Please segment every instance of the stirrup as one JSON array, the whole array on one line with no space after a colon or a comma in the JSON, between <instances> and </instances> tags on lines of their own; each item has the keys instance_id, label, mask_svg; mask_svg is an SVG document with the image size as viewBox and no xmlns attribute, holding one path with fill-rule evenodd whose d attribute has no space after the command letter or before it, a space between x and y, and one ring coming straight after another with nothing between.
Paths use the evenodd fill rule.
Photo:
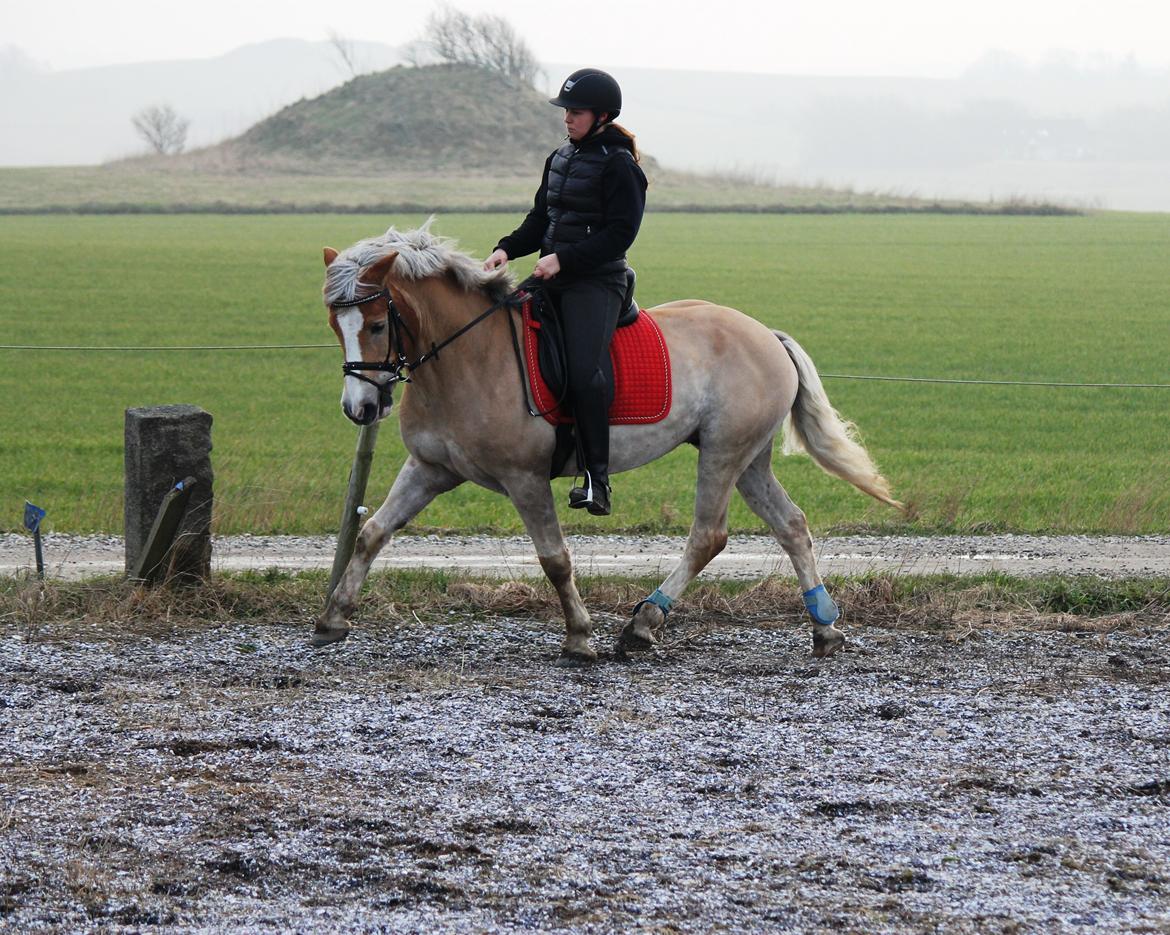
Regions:
<instances>
[{"instance_id":1,"label":"stirrup","mask_svg":"<svg viewBox=\"0 0 1170 935\"><path fill-rule=\"evenodd\" d=\"M605 516L611 514L611 486L606 482L600 481L594 482L587 470L584 476L584 486L574 486L569 493L569 508L578 509L585 508L593 515Z\"/></svg>"}]
</instances>

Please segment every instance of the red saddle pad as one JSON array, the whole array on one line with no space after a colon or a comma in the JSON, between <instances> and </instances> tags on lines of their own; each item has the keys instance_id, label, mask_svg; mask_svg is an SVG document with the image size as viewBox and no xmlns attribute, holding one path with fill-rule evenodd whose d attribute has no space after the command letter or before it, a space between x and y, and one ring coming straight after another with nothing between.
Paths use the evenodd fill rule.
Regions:
<instances>
[{"instance_id":1,"label":"red saddle pad","mask_svg":"<svg viewBox=\"0 0 1170 935\"><path fill-rule=\"evenodd\" d=\"M669 414L672 397L669 353L659 325L649 313L642 310L635 322L617 329L610 346L615 385L615 397L609 412L609 424L651 424L662 420ZM574 418L560 407L553 409L556 400L541 375L538 360L538 337L540 324L531 317L531 301L522 305L525 362L535 408L552 424L570 424Z\"/></svg>"}]
</instances>

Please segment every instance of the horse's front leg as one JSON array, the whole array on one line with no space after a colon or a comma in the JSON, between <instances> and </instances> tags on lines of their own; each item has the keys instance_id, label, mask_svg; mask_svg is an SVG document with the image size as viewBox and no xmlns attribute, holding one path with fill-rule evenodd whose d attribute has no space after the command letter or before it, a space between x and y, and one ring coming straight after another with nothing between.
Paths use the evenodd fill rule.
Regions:
<instances>
[{"instance_id":1,"label":"horse's front leg","mask_svg":"<svg viewBox=\"0 0 1170 935\"><path fill-rule=\"evenodd\" d=\"M571 560L556 513L551 487L547 480L536 476L526 476L506 483L505 488L519 514L534 545L542 568L557 592L565 616L566 632L558 664L564 666L579 665L596 661L598 655L591 644L592 622L575 584Z\"/></svg>"},{"instance_id":2,"label":"horse's front leg","mask_svg":"<svg viewBox=\"0 0 1170 935\"><path fill-rule=\"evenodd\" d=\"M356 544L355 552L316 625L312 645L319 648L347 637L350 627L348 621L356 608L359 593L373 561L391 535L407 523L437 496L459 485L463 479L441 466L420 461L410 455L398 474L384 503L363 526Z\"/></svg>"}]
</instances>

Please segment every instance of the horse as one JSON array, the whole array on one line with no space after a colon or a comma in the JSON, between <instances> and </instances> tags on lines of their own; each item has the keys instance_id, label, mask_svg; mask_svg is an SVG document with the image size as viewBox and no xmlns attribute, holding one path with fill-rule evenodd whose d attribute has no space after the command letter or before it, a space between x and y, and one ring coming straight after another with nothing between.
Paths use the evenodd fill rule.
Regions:
<instances>
[{"instance_id":1,"label":"horse","mask_svg":"<svg viewBox=\"0 0 1170 935\"><path fill-rule=\"evenodd\" d=\"M563 610L566 630L557 664L583 665L597 660L591 619L576 586L571 558L557 517L549 474L555 442L555 427L531 415L522 376L518 380L511 307L516 282L506 267L491 271L430 230L432 219L416 230L390 230L339 252L326 246L324 298L331 326L344 352L342 411L355 424L368 425L390 415L395 385L403 384L398 408L401 434L408 454L383 504L364 522L351 559L315 625L313 646L324 646L345 639L370 565L387 541L436 497L468 481L509 497L519 515ZM665 338L670 357L673 400L667 417L653 424L611 426L611 473L632 470L688 443L699 449L693 520L681 560L653 593L638 603L616 639L620 652L652 648L671 607L701 570L726 547L730 496L735 488L790 557L812 624L813 656L830 657L844 646L846 636L835 624L840 614L818 573L806 517L777 480L772 469L774 441L783 428L784 453L807 452L821 468L893 508L902 508L849 423L832 408L812 359L794 339L734 309L703 300L683 299L648 308Z\"/></svg>"}]
</instances>

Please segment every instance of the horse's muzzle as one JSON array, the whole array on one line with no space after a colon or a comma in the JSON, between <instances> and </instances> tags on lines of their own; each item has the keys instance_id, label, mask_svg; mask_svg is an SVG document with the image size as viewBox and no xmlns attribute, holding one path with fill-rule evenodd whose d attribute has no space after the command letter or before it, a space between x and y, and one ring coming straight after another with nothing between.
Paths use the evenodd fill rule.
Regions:
<instances>
[{"instance_id":1,"label":"horse's muzzle","mask_svg":"<svg viewBox=\"0 0 1170 935\"><path fill-rule=\"evenodd\" d=\"M391 413L392 403L366 402L361 404L356 413L343 405L343 411L346 417L356 424L363 426L370 425L385 418Z\"/></svg>"}]
</instances>

